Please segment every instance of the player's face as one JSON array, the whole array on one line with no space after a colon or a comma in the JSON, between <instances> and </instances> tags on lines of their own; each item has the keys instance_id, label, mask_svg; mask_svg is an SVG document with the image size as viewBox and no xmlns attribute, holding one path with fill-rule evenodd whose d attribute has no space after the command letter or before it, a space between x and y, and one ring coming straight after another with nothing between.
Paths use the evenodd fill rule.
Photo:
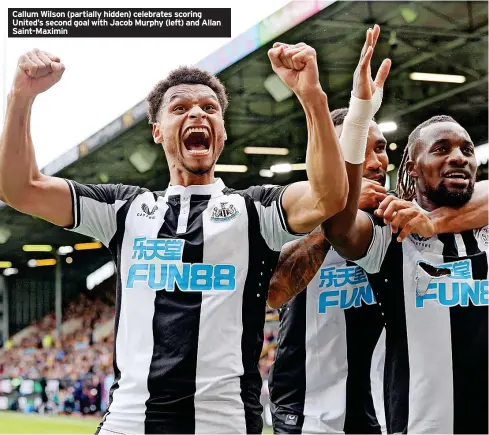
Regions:
<instances>
[{"instance_id":1,"label":"player's face","mask_svg":"<svg viewBox=\"0 0 489 435\"><path fill-rule=\"evenodd\" d=\"M376 122L372 121L368 131L367 144L364 164L363 167L363 177L376 181L385 186L386 178L386 173L389 162L386 150L387 142ZM342 134L343 124L335 127L338 136Z\"/></svg>"},{"instance_id":2,"label":"player's face","mask_svg":"<svg viewBox=\"0 0 489 435\"><path fill-rule=\"evenodd\" d=\"M451 122L442 122L429 125L420 131L420 140L414 151L415 160L410 171L411 175L417 179L417 183L420 193L439 206L460 206L464 204L471 198L474 187L477 167L474 146L467 131L458 124Z\"/></svg>"},{"instance_id":3,"label":"player's face","mask_svg":"<svg viewBox=\"0 0 489 435\"><path fill-rule=\"evenodd\" d=\"M166 154L169 165L196 175L203 175L213 168L224 147L225 135L224 122L220 105L214 91L207 86L198 84L192 85L181 84L170 88L165 94L159 116L159 123L153 127L153 135L156 141L162 143Z\"/></svg>"},{"instance_id":4,"label":"player's face","mask_svg":"<svg viewBox=\"0 0 489 435\"><path fill-rule=\"evenodd\" d=\"M372 180L379 182L383 186L385 186L386 180L386 173L389 162L386 150L387 142L381 131L376 123L372 121L369 130L368 134L366 151L364 164L363 167L363 177Z\"/></svg>"}]
</instances>

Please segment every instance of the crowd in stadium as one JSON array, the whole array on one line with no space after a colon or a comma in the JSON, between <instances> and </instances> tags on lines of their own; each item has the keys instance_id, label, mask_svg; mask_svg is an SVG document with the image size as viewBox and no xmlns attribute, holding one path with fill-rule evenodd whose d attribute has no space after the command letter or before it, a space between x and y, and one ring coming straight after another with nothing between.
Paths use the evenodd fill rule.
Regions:
<instances>
[{"instance_id":1,"label":"crowd in stadium","mask_svg":"<svg viewBox=\"0 0 489 435\"><path fill-rule=\"evenodd\" d=\"M113 375L112 353L114 344L113 325L115 310L115 292L113 279L90 291L82 291L75 300L68 302L63 312L62 338L56 338L56 322L54 311L34 322L28 327L32 331L15 345L10 338L4 344L4 349L0 351L0 378L17 378L37 380L46 379L62 380L59 395L55 400L59 412L78 412L86 414L101 411L101 400L104 378ZM277 310L267 309L267 320L271 321L265 329L263 350L259 365L262 376L266 376L274 359L274 349L278 332L277 318ZM97 329L105 327L105 333L97 334ZM73 326L68 328L70 320Z\"/></svg>"},{"instance_id":2,"label":"crowd in stadium","mask_svg":"<svg viewBox=\"0 0 489 435\"><path fill-rule=\"evenodd\" d=\"M62 319L50 313L7 340L0 355L0 394L5 388L4 378L13 385L15 399L0 397L3 409L72 414L99 414L99 435L135 433L262 433L265 420L276 433L488 433L488 262L489 244L487 180L477 182L476 147L467 130L449 115L433 115L410 132L398 170L396 192L390 192L388 147L392 149L374 117L380 108L392 60L385 58L373 79L370 63L381 31L377 24L367 30L354 76L349 106L330 111L327 94L321 87L316 50L306 44L275 43L268 53L273 71L299 100L307 119L306 181L288 184L253 186L243 190L230 189L213 173L225 142L224 114L228 104L225 86L213 75L198 68L180 67L155 86L146 99L154 143L163 145L171 181L165 191L152 191L130 184L87 184L42 174L36 168L29 124L15 119L30 119L33 98L58 82L65 69L58 56L35 49L19 59L0 148L0 199L15 209L92 238L109 248L117 265L115 276L92 291L83 290L75 299L66 301ZM33 391L41 397L26 403Z\"/></svg>"},{"instance_id":3,"label":"crowd in stadium","mask_svg":"<svg viewBox=\"0 0 489 435\"><path fill-rule=\"evenodd\" d=\"M32 323L26 330L33 331L21 339L20 343L14 344L12 340L7 340L0 355L0 378L42 380L56 379L60 381L61 388L57 400L61 411L70 412L76 410L84 413L100 411L101 383L105 377L112 374L113 324L115 300L115 293L112 286L102 286L95 292L82 292L77 299L68 303L63 314L62 337L57 339L55 314L51 313L39 320ZM96 409L84 406L84 402L94 405Z\"/></svg>"}]
</instances>

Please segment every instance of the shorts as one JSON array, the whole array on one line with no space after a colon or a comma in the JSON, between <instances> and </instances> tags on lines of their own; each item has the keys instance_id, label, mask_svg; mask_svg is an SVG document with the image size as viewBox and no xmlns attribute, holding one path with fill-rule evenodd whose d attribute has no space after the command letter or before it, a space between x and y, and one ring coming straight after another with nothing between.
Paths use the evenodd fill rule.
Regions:
<instances>
[{"instance_id":1,"label":"shorts","mask_svg":"<svg viewBox=\"0 0 489 435\"><path fill-rule=\"evenodd\" d=\"M304 414L295 412L293 410L281 407L278 407L271 404L271 408L273 431L274 433L293 434L301 434L304 421Z\"/></svg>"}]
</instances>

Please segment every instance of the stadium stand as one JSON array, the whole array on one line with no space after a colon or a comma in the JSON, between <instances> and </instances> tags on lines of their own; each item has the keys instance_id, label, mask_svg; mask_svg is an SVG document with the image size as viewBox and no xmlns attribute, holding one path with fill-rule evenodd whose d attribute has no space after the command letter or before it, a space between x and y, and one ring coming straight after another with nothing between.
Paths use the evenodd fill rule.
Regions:
<instances>
[{"instance_id":1,"label":"stadium stand","mask_svg":"<svg viewBox=\"0 0 489 435\"><path fill-rule=\"evenodd\" d=\"M390 180L394 182L408 134L414 126L433 115L443 113L455 116L468 130L477 146L479 170L478 179L488 179L487 122L487 2L420 2L402 1L394 5L390 2L323 2L293 2L236 40L204 59L198 66L217 73L227 87L232 103L226 117L228 142L219 163L246 165L247 171L221 174L228 185L236 188L265 183L284 184L304 179L305 129L304 113L294 98L275 98L266 85L272 72L266 54L272 40L291 42L304 41L316 47L321 67L321 82L327 84L330 108L343 107L348 103L352 73L357 61L356 45L364 38L366 22L383 22L383 32L378 44L379 52L393 59L393 67L379 120L396 121L398 128L389 133ZM14 409L26 412L97 413L105 411L110 386L113 380L112 365L114 298L114 281L109 279L90 291L80 291L87 276L110 259L107 250L73 252L73 264L63 264L63 300L68 301L64 308L60 338L55 331L53 270L27 267L30 256L22 248L24 243L73 245L91 240L24 215L0 204L0 232L6 228L15 236L0 245L0 254L13 265L9 274L5 273L5 292L10 302L4 303L11 335L0 339L4 341L0 356L0 409ZM143 101L42 170L47 174L54 174L86 183L112 182L138 185L157 190L168 184L168 173L163 158L156 159L149 169L141 172L132 162L135 153L143 160L153 152L154 146L145 115L145 106ZM259 365L264 381L262 396L268 396L267 375L274 358L279 313L270 310L266 315L264 342ZM463 84L413 81L408 74L416 70L449 74L455 72L467 74ZM246 149L250 144L264 147L287 146L287 156L247 154ZM286 173L275 173L269 178L272 166L285 161L300 167ZM255 33L262 38L254 42L248 38ZM265 399L265 423L270 426Z\"/></svg>"},{"instance_id":2,"label":"stadium stand","mask_svg":"<svg viewBox=\"0 0 489 435\"><path fill-rule=\"evenodd\" d=\"M8 409L15 409L20 406L19 399L25 398L33 403L23 407L25 411L92 414L101 412L106 408L108 392L113 375L112 358L115 305L115 279L110 279L89 291L85 290L80 293L79 297L66 304L63 311L63 322L61 326L61 336L57 337L55 314L50 313L35 321L9 339L0 353L0 379L19 380L19 387L25 381L35 381L34 385L41 389L32 401L32 397L37 389L24 388L23 393L19 388L18 394L4 383L0 387L0 397L8 397ZM278 312L268 309L266 314L267 324L264 333L264 344L259 366L262 376L266 376L274 359L274 349L278 331ZM43 393L49 380L52 387L47 393Z\"/></svg>"},{"instance_id":3,"label":"stadium stand","mask_svg":"<svg viewBox=\"0 0 489 435\"><path fill-rule=\"evenodd\" d=\"M0 378L19 380L19 386L26 380L30 380L41 386L41 402L35 400L37 406L27 407L33 410L43 410L42 405L51 399L51 407L61 412L97 413L103 410L102 396L106 396L107 391L103 391L102 384L105 379L113 374L112 363L113 333L115 298L114 283L112 279L104 283L92 291L83 291L76 300L69 302L65 308L60 337L58 337L55 327L55 314L51 313L36 321L7 341L0 355ZM36 390L27 388L16 397L15 391L4 382L0 388L0 396L8 397L8 408L13 409L19 406L18 399L23 396L27 398ZM51 389L51 397L44 397L43 386L49 381L57 382L58 388Z\"/></svg>"}]
</instances>

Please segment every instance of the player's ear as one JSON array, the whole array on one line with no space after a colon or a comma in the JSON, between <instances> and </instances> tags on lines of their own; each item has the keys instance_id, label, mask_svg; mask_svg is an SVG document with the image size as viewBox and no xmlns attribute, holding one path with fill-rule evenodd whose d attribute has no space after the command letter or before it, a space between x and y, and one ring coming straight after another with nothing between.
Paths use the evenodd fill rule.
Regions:
<instances>
[{"instance_id":1,"label":"player's ear","mask_svg":"<svg viewBox=\"0 0 489 435\"><path fill-rule=\"evenodd\" d=\"M406 168L408 173L411 178L418 178L418 171L417 166L413 160L408 160L406 163Z\"/></svg>"},{"instance_id":2,"label":"player's ear","mask_svg":"<svg viewBox=\"0 0 489 435\"><path fill-rule=\"evenodd\" d=\"M163 137L162 132L160 128L160 124L157 122L153 124L152 131L153 138L155 143L163 144Z\"/></svg>"}]
</instances>

